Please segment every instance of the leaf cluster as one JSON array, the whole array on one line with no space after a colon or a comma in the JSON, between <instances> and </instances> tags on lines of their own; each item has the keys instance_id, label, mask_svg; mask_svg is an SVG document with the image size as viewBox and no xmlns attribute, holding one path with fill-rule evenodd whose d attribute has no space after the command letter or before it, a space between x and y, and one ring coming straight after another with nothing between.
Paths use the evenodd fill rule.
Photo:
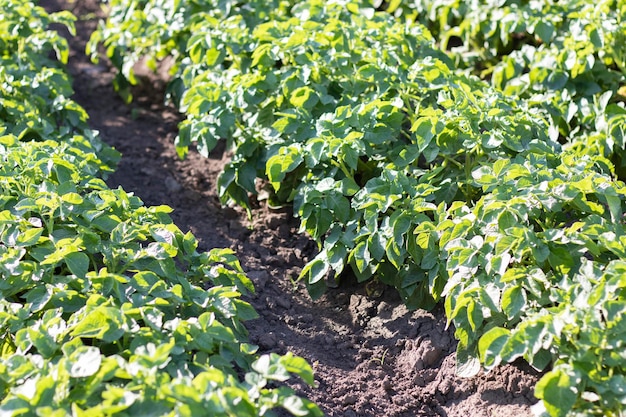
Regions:
<instances>
[{"instance_id":1,"label":"leaf cluster","mask_svg":"<svg viewBox=\"0 0 626 417\"><path fill-rule=\"evenodd\" d=\"M86 112L70 98L73 92L70 78L64 71L61 65L67 62L69 52L67 41L57 33L47 29L51 24L61 24L73 32L75 18L68 12L48 14L41 8L29 2L22 2L3 0L0 4L3 16L0 22L0 119L3 123L1 132L14 135L22 141L40 141L52 139L60 141L73 141L74 136L79 135L86 139L92 147L85 147L82 140L77 140L75 146L86 152L96 150L101 161L100 168L101 176L111 171L119 157L116 152L97 139L95 132L88 129Z\"/></svg>"},{"instance_id":2,"label":"leaf cluster","mask_svg":"<svg viewBox=\"0 0 626 417\"><path fill-rule=\"evenodd\" d=\"M521 0L488 2L483 1L455 2L432 0L410 2L400 1L377 2L379 7L405 21L423 23L434 35L440 47L447 50L458 66L489 80L492 85L509 95L526 99L532 107L541 111L550 122L550 133L552 138L589 155L601 154L613 161L620 178L624 178L624 92L626 68L625 30L626 2L615 0L593 2L574 0L563 2Z\"/></svg>"}]
</instances>

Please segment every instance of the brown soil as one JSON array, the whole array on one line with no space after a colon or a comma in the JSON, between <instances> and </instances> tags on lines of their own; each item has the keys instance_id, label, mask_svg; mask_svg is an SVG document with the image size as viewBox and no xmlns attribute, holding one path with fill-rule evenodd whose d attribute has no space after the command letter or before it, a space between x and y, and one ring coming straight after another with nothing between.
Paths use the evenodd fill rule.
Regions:
<instances>
[{"instance_id":1,"label":"brown soil","mask_svg":"<svg viewBox=\"0 0 626 417\"><path fill-rule=\"evenodd\" d=\"M134 192L148 205L170 205L174 210L172 218L183 231L191 230L199 240L202 251L218 247L233 248L258 291L250 300L261 317L248 323L251 341L258 344L260 353L291 351L305 358L315 367L317 387L311 388L297 381L290 382L301 394L316 402L328 416L361 417L386 416L531 416L530 406L536 402L532 392L539 375L524 364L504 366L488 374L466 379L455 377L455 340L451 329L446 330L446 321L441 307L432 312L407 310L393 290L387 288L379 298L368 298L363 287L349 282L329 291L320 301L312 301L303 287L292 282L305 263L316 254L316 244L306 237L296 234L298 224L288 210L271 210L261 204L254 210L251 222L240 208L221 208L216 193L216 179L227 159L224 150L216 151L207 159L192 151L185 161L178 158L173 144L180 115L175 110L162 106L162 86L155 77L135 91L135 100L131 106L126 106L111 88L113 73L106 61L94 66L84 55L85 43L102 13L96 0L41 0L49 10L69 9L78 16L77 36L70 39L72 52L68 68L74 79L75 100L88 111L93 129L98 130L102 139L124 154L116 173L108 179L108 185Z\"/></svg>"}]
</instances>

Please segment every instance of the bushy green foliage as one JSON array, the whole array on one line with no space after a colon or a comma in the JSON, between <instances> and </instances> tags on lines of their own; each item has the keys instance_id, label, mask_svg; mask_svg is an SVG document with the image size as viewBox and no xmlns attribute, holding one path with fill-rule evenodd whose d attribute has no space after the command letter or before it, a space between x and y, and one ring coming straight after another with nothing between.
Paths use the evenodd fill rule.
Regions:
<instances>
[{"instance_id":1,"label":"bushy green foliage","mask_svg":"<svg viewBox=\"0 0 626 417\"><path fill-rule=\"evenodd\" d=\"M258 356L254 345L249 344L243 322L257 316L254 309L240 297L255 290L231 250L217 250L199 254L195 237L172 224L167 206L145 207L140 199L120 189L110 190L102 179L118 154L106 146L87 128L87 115L71 98L70 78L49 52L56 50L60 59L67 60L67 44L57 33L47 30L50 22L72 23L67 13L50 16L30 2L0 0L0 38L2 66L0 70L0 189L0 414L10 416L125 416L146 414L164 416L245 416L274 415L272 409L283 408L295 415L322 415L317 407L280 383L295 375L313 385L312 368L302 359L291 354Z\"/></svg>"},{"instance_id":2,"label":"bushy green foliage","mask_svg":"<svg viewBox=\"0 0 626 417\"><path fill-rule=\"evenodd\" d=\"M97 46L101 43L107 46L107 56L120 71L114 82L115 87L127 101L133 100L130 86L137 83L133 67L142 58L147 58L145 62L151 68L156 69L158 61L168 56L175 58L174 64L171 70L172 74L180 73L181 67L186 65L186 57L195 53L187 48L193 48L195 44L201 45L203 40L210 43L203 48L211 50L212 37L206 34L207 29L227 21L244 28L253 28L258 24L286 14L296 0L252 0L244 2L233 0L190 1L168 0L156 2L149 0L104 0L110 10L106 24L102 23L92 37L87 46L87 52L95 62L98 58ZM218 59L218 55L227 53L236 54L240 51L219 50L215 47L204 59L209 63ZM177 78L170 86L170 93L175 100L179 100L183 86ZM243 34L238 31L233 39L224 38L223 42L238 44L245 40L240 38ZM195 41L188 43L193 34Z\"/></svg>"},{"instance_id":3,"label":"bushy green foliage","mask_svg":"<svg viewBox=\"0 0 626 417\"><path fill-rule=\"evenodd\" d=\"M625 187L623 183L625 54L624 45L626 4L621 0L552 2L548 1L318 1L282 2L269 9L250 2L239 9L214 0L200 11L194 2L176 2L177 7L187 13L180 21L163 16L158 24L148 19L115 26L137 4L128 0L111 0L110 19L94 36L94 45L103 41L114 61L122 56L122 72L143 53L159 58L150 48L136 48L128 55L115 36L150 33L161 25L176 27L177 49L170 51L177 63L171 90L186 117L176 143L182 157L194 141L206 156L220 139L228 140L234 156L219 180L218 191L224 202L248 206L250 197L269 184L269 204L292 203L302 229L320 243L320 252L301 272L314 297L325 289L326 281L352 272L360 281L378 280L396 287L410 307L430 307L441 300L459 341L457 359L460 374L470 375L522 357L538 369L550 369L535 390L549 415L619 415L624 403L624 359L622 355L622 285ZM153 10L159 3L144 1L144 10Z\"/></svg>"},{"instance_id":4,"label":"bushy green foliage","mask_svg":"<svg viewBox=\"0 0 626 417\"><path fill-rule=\"evenodd\" d=\"M15 135L21 140L70 140L78 134L87 138L105 164L100 167L103 173L109 171L118 157L117 153L96 139L87 126L87 116L84 110L70 98L72 91L70 79L59 65L67 62L69 52L67 41L55 32L48 30L50 24L63 24L72 32L74 17L66 11L49 15L41 8L30 2L5 1L1 2L2 18L0 22L0 117L3 132ZM76 147L82 146L78 140Z\"/></svg>"},{"instance_id":5,"label":"bushy green foliage","mask_svg":"<svg viewBox=\"0 0 626 417\"><path fill-rule=\"evenodd\" d=\"M600 154L612 159L622 179L624 175L624 115L626 60L626 2L619 0L604 0L597 2L578 0L555 2L547 0L466 1L462 2L442 0L378 2L379 6L407 21L418 21L430 29L440 46L449 50L451 56L459 66L490 80L491 84L508 95L526 99L530 106L541 110L550 122L550 133L553 138L590 155Z\"/></svg>"},{"instance_id":6,"label":"bushy green foliage","mask_svg":"<svg viewBox=\"0 0 626 417\"><path fill-rule=\"evenodd\" d=\"M312 371L305 361L292 355L255 357L255 347L245 342L246 332L242 322L257 316L251 306L238 297L254 289L230 251L222 250L198 254L196 240L190 233L184 234L168 219L169 207L145 207L138 198L106 187L105 183L89 175L89 157L70 145L48 141L21 143L10 135L0 138L2 193L0 208L0 244L2 356L0 360L1 409L9 415L131 415L149 410L156 415L196 415L207 412L213 415L264 415L266 410L282 405L299 416L316 410L312 404L298 398L287 388L269 389L265 386L272 380L284 381L293 372L313 384ZM238 371L247 370L245 381L239 381Z\"/></svg>"}]
</instances>

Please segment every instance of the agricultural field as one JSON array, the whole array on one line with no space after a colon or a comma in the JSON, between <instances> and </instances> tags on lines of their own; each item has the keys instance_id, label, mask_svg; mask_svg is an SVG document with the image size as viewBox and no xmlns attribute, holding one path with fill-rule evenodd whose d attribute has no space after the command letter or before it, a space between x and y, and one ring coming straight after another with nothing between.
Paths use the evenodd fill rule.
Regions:
<instances>
[{"instance_id":1,"label":"agricultural field","mask_svg":"<svg viewBox=\"0 0 626 417\"><path fill-rule=\"evenodd\" d=\"M129 415L148 408L155 415L262 415L399 416L622 415L626 406L624 300L626 253L624 236L626 93L626 3L622 1L448 1L182 0L41 0L48 11L70 10L78 18L74 26L70 13L30 13L29 2L3 0L2 77L3 220L2 225L3 274L2 411L8 415Z\"/></svg>"}]
</instances>

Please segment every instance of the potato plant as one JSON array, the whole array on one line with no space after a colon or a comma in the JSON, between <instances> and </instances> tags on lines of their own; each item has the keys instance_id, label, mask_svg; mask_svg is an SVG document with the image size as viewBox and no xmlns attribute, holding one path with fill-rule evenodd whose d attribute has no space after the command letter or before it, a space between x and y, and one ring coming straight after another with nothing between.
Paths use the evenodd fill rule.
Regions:
<instances>
[{"instance_id":1,"label":"potato plant","mask_svg":"<svg viewBox=\"0 0 626 417\"><path fill-rule=\"evenodd\" d=\"M440 47L448 50L451 56L459 66L490 81L492 85L508 95L527 99L530 105L542 111L550 122L550 135L561 142L590 155L603 154L614 162L620 178L624 178L624 115L626 59L625 35L626 2L616 0L593 2L573 0L563 2L518 0L490 2L481 1L455 2L437 0L401 1L377 2L377 6L405 21L416 21L425 25L434 35Z\"/></svg>"},{"instance_id":2,"label":"potato plant","mask_svg":"<svg viewBox=\"0 0 626 417\"><path fill-rule=\"evenodd\" d=\"M88 129L86 112L68 97L72 94L69 76L51 54L54 50L62 63L67 59L67 42L47 28L52 21L72 25L73 19L68 13L50 15L31 2L0 0L0 161L0 376L0 414L10 416L128 416L133 415L192 416L208 414L218 416L272 416L279 407L297 416L321 415L319 408L281 384L294 374L313 385L312 369L304 359L292 355L256 355L256 346L249 344L243 322L256 316L254 309L240 297L255 290L231 251L218 249L200 254L193 234L184 233L171 222L169 206L145 207L140 199L120 189L111 190L101 178L112 170L117 153L106 146Z\"/></svg>"},{"instance_id":3,"label":"potato plant","mask_svg":"<svg viewBox=\"0 0 626 417\"><path fill-rule=\"evenodd\" d=\"M142 53L154 61L169 53L176 62L170 93L186 117L176 143L182 157L193 142L206 156L222 138L230 144L234 156L219 179L218 190L223 202L249 207L249 199L262 191L273 205L292 204L304 231L318 241L320 253L304 267L301 275L314 298L324 291L327 281L351 273L360 281L380 281L395 287L411 308L429 308L441 301L459 342L457 357L459 374L469 376L521 357L538 369L548 370L535 389L547 415L619 415L625 400L621 332L624 213L625 193L622 164L624 145L624 3L620 1L585 2L511 1L483 2L417 1L281 1L268 8L252 3L174 1L172 14L155 14L159 1L111 0L108 20L92 38L91 51L101 42L127 81L133 82L129 69ZM159 39L176 39L165 51ZM165 26L174 33L159 32Z\"/></svg>"},{"instance_id":4,"label":"potato plant","mask_svg":"<svg viewBox=\"0 0 626 417\"><path fill-rule=\"evenodd\" d=\"M149 409L154 415L196 415L201 411L217 415L271 415L270 409L281 406L297 415L319 415L316 407L286 388L266 388L270 381L285 381L292 372L313 384L312 370L303 359L288 355L255 356L255 347L246 342L245 320L257 317L252 307L238 297L254 289L230 251L196 252L197 242L190 233L184 234L168 218L169 207L144 207L139 199L120 190L109 190L103 181L84 173L81 162L84 155L70 144L59 144L50 141L21 143L12 134L1 137L0 153L3 158L0 238L1 266L2 356L0 360L1 410L8 415L88 415L129 415ZM245 380L238 377L240 370L245 370Z\"/></svg>"}]
</instances>

